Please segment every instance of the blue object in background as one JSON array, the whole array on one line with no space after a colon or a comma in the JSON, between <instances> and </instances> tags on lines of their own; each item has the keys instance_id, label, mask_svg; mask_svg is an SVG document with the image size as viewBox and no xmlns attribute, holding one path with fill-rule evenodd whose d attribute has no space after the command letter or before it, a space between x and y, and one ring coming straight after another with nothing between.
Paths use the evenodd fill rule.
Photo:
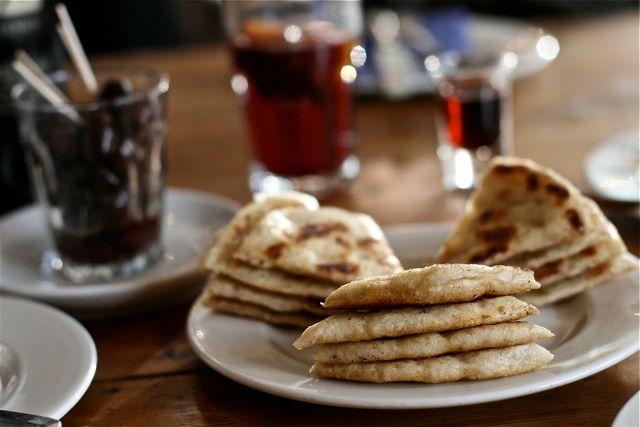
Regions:
<instances>
[{"instance_id":1,"label":"blue object in background","mask_svg":"<svg viewBox=\"0 0 640 427\"><path fill-rule=\"evenodd\" d=\"M467 9L459 7L454 8L444 9L425 12L416 18L433 34L438 43L438 50L443 51L452 50L464 53L468 52L471 47L470 33L471 15Z\"/></svg>"},{"instance_id":2,"label":"blue object in background","mask_svg":"<svg viewBox=\"0 0 640 427\"><path fill-rule=\"evenodd\" d=\"M452 50L464 53L472 49L470 27L472 19L471 11L463 7L457 6L426 11L398 12L401 17L411 17L415 23L421 26L425 31L425 37L429 37L430 41L417 45L405 37L401 40L403 44L414 56L416 64L422 64L426 56L435 51ZM367 61L358 71L358 77L355 82L355 93L362 95L380 95L379 84L379 70L375 69L376 59L376 41L371 33L371 29L367 26L364 31L362 43L367 53ZM424 85L426 90L420 92L428 92L428 85ZM424 46L431 46L430 50L425 50ZM375 9L368 13L377 13ZM423 69L415 71L422 73Z\"/></svg>"}]
</instances>

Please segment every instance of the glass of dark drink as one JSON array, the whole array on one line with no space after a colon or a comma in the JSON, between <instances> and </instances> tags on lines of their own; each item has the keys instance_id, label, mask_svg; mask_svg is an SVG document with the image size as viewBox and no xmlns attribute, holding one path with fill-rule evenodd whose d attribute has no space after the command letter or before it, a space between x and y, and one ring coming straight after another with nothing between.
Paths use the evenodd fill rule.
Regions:
<instances>
[{"instance_id":1,"label":"glass of dark drink","mask_svg":"<svg viewBox=\"0 0 640 427\"><path fill-rule=\"evenodd\" d=\"M255 192L277 192L295 189L323 197L341 188L356 177L359 171L358 159L354 154L355 139L353 128L351 86L357 75L357 67L363 65L366 57L365 50L356 43L362 27L360 4L356 1L291 0L287 1L230 1L224 3L224 17L234 69L230 84L237 95L244 113L252 160L249 170L250 189Z\"/></svg>"},{"instance_id":2,"label":"glass of dark drink","mask_svg":"<svg viewBox=\"0 0 640 427\"><path fill-rule=\"evenodd\" d=\"M88 94L77 74L61 72L53 76L53 80L72 102L57 107L48 103L26 84L17 84L12 92L18 114L20 134L36 197L44 208L53 246L44 256L44 268L76 283L101 282L129 276L143 270L160 256L165 172L166 100L170 83L166 75L148 70L95 68L100 93Z\"/></svg>"},{"instance_id":3,"label":"glass of dark drink","mask_svg":"<svg viewBox=\"0 0 640 427\"><path fill-rule=\"evenodd\" d=\"M449 52L427 56L425 63L427 70L434 82L436 102L436 128L438 140L438 156L441 161L444 188L448 190L466 190L474 188L480 174L489 160L496 155L509 155L512 150L513 126L512 121L511 80L512 72L519 61L513 52L480 52L465 54Z\"/></svg>"}]
</instances>

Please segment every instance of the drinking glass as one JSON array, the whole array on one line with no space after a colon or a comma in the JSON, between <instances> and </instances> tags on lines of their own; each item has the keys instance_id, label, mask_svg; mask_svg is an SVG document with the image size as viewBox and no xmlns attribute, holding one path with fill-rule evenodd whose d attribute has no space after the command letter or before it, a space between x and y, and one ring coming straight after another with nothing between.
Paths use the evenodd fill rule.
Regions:
<instances>
[{"instance_id":1,"label":"drinking glass","mask_svg":"<svg viewBox=\"0 0 640 427\"><path fill-rule=\"evenodd\" d=\"M496 155L508 155L512 153L513 137L512 100L512 72L519 61L513 52L476 51L466 54L447 52L428 56L425 61L425 66L436 87L436 113L435 117L438 142L438 156L441 161L443 184L446 190L467 190L475 187L479 176L490 159Z\"/></svg>"},{"instance_id":2,"label":"drinking glass","mask_svg":"<svg viewBox=\"0 0 640 427\"><path fill-rule=\"evenodd\" d=\"M322 198L341 188L356 177L359 171L359 162L354 152L355 140L353 127L351 85L357 77L357 67L363 65L366 57L365 50L356 43L362 27L360 3L356 1L332 1L310 0L266 1L229 1L223 3L224 22L226 27L234 68L231 85L239 100L244 113L252 160L248 171L251 191L273 193L292 189L309 193Z\"/></svg>"},{"instance_id":3,"label":"drinking glass","mask_svg":"<svg viewBox=\"0 0 640 427\"><path fill-rule=\"evenodd\" d=\"M26 84L17 84L12 92L19 118L19 129L36 197L44 210L53 247L44 256L43 265L47 272L60 273L64 278L80 283L103 281L129 276L146 268L160 256L165 171L166 99L169 87L168 76L153 71L132 69L98 68L95 73L102 92L97 98L86 91L77 74L60 72L52 78L72 102L57 107L48 103Z\"/></svg>"}]
</instances>

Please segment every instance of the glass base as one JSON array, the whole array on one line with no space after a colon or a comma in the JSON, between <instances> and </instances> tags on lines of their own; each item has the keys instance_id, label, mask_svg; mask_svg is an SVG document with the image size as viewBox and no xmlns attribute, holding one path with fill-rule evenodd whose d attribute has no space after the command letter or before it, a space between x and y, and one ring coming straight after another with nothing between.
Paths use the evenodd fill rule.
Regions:
<instances>
[{"instance_id":1,"label":"glass base","mask_svg":"<svg viewBox=\"0 0 640 427\"><path fill-rule=\"evenodd\" d=\"M494 155L493 150L489 147L480 147L475 150L470 150L463 148L459 148L446 144L441 144L438 148L437 153L441 163L443 182L444 189L448 191L465 190L471 190L475 188L481 175L488 163Z\"/></svg>"},{"instance_id":2,"label":"glass base","mask_svg":"<svg viewBox=\"0 0 640 427\"><path fill-rule=\"evenodd\" d=\"M162 253L162 246L159 242L149 247L145 252L138 255L132 259L124 262L105 264L76 264L72 262L64 260L56 250L44 252L41 263L41 269L46 276L59 276L72 282L81 284L94 283L102 283L125 278L132 276L143 271L153 264L159 258Z\"/></svg>"},{"instance_id":3,"label":"glass base","mask_svg":"<svg viewBox=\"0 0 640 427\"><path fill-rule=\"evenodd\" d=\"M295 177L285 177L274 174L265 169L263 165L255 161L251 163L249 170L249 183L251 191L255 193L260 192L272 194L287 191L298 191L310 194L320 199L325 198L337 192L346 190L348 184L356 178L360 169L359 159L354 155L349 155L335 172L324 175L307 175Z\"/></svg>"}]
</instances>

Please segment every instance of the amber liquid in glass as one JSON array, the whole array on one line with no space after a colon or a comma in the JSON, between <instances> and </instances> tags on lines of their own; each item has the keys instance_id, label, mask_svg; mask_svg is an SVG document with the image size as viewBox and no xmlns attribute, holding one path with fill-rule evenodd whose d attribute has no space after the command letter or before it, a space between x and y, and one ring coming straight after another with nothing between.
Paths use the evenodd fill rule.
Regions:
<instances>
[{"instance_id":1,"label":"amber liquid in glass","mask_svg":"<svg viewBox=\"0 0 640 427\"><path fill-rule=\"evenodd\" d=\"M503 101L497 91L489 96L479 96L468 98L463 98L455 96L446 97L441 100L441 107L447 128L449 140L454 147L475 150L484 146L491 148L498 152L500 143L501 117Z\"/></svg>"},{"instance_id":2,"label":"amber liquid in glass","mask_svg":"<svg viewBox=\"0 0 640 427\"><path fill-rule=\"evenodd\" d=\"M349 54L354 44L354 39L319 33L303 34L300 40L294 43L283 40L281 31L270 33L263 31L233 43L232 49L236 72L246 77L247 87L242 100L246 113L250 141L254 158L267 170L278 175L288 177L330 173L336 170L351 153L353 148L352 113L349 83L344 82L340 75L342 67L349 64Z\"/></svg>"}]
</instances>

